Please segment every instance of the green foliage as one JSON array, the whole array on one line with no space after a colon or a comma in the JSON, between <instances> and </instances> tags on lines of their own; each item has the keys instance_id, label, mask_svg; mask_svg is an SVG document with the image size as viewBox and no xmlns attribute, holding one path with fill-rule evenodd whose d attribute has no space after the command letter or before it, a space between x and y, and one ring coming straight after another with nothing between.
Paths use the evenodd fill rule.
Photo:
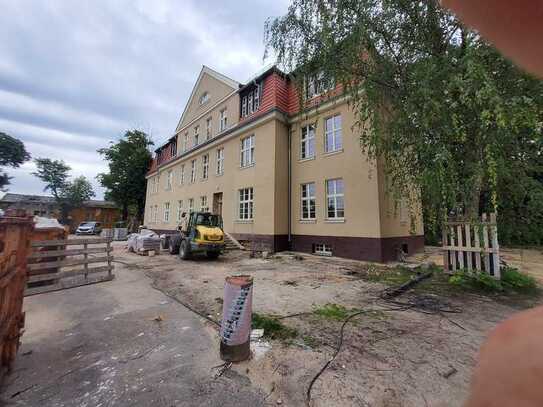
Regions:
<instances>
[{"instance_id":1,"label":"green foliage","mask_svg":"<svg viewBox=\"0 0 543 407\"><path fill-rule=\"evenodd\" d=\"M469 272L465 270L458 271L449 278L449 283L455 286L470 290L491 293L503 293L507 294L514 293L522 293L529 294L537 291L537 284L534 278L515 269L511 268L505 268L500 272L502 273L501 280L496 279L484 272Z\"/></svg>"},{"instance_id":2,"label":"green foliage","mask_svg":"<svg viewBox=\"0 0 543 407\"><path fill-rule=\"evenodd\" d=\"M43 182L45 183L44 191L50 191L54 197L58 200L60 199L62 192L68 185L69 171L72 169L61 160L52 160L48 158L38 158L34 160L37 167L37 171L31 174L37 177Z\"/></svg>"},{"instance_id":3,"label":"green foliage","mask_svg":"<svg viewBox=\"0 0 543 407\"><path fill-rule=\"evenodd\" d=\"M272 339L287 340L296 337L297 333L296 329L288 327L282 323L276 318L256 313L252 313L252 329L264 329L264 337Z\"/></svg>"},{"instance_id":4,"label":"green foliage","mask_svg":"<svg viewBox=\"0 0 543 407\"><path fill-rule=\"evenodd\" d=\"M30 155L26 150L23 142L0 131L0 167L8 166L9 167L16 168L26 161L30 160ZM5 187L10 184L10 177L0 168L0 191L5 191Z\"/></svg>"},{"instance_id":5,"label":"green foliage","mask_svg":"<svg viewBox=\"0 0 543 407\"><path fill-rule=\"evenodd\" d=\"M106 189L106 198L112 200L123 208L123 218L126 220L128 212L128 208L132 206L136 207L137 214L141 217L143 213L145 205L146 189L146 180L145 176L148 170L152 155L148 148L153 144L146 133L136 130L132 130L125 133L123 137L116 143L111 143L110 148L103 148L98 150L108 163L110 172L98 174L97 178L102 186Z\"/></svg>"},{"instance_id":6,"label":"green foliage","mask_svg":"<svg viewBox=\"0 0 543 407\"><path fill-rule=\"evenodd\" d=\"M523 292L527 293L534 292L538 289L537 281L531 276L520 272L516 269L510 267L506 267L501 270L501 280L502 284L506 289L518 292Z\"/></svg>"},{"instance_id":7,"label":"green foliage","mask_svg":"<svg viewBox=\"0 0 543 407\"><path fill-rule=\"evenodd\" d=\"M471 289L476 291L495 292L504 291L501 282L488 274L483 272L473 273L465 271L458 271L449 278L449 284L466 289Z\"/></svg>"},{"instance_id":8,"label":"green foliage","mask_svg":"<svg viewBox=\"0 0 543 407\"><path fill-rule=\"evenodd\" d=\"M61 217L60 222L67 223L69 211L75 208L80 207L84 201L88 200L95 196L92 186L85 176L76 177L73 181L69 181L69 173L71 168L61 160L53 160L46 158L38 158L34 160L38 169L33 174L45 183L44 191L50 191L59 205L61 212Z\"/></svg>"},{"instance_id":9,"label":"green foliage","mask_svg":"<svg viewBox=\"0 0 543 407\"><path fill-rule=\"evenodd\" d=\"M292 70L301 91L306 77L321 71L325 79L335 78L351 97L351 105L358 116L357 131L362 148L370 158L386 162L387 185L394 196L422 200L426 232L435 242L439 239L442 220L452 211L474 218L482 211L499 211L499 228L504 227L503 242L541 242L543 234L543 173L542 169L543 83L523 73L481 39L479 35L467 29L435 0L416 2L401 0L344 0L330 1L293 0L286 15L266 22L266 44L277 56L278 63L286 70Z\"/></svg>"},{"instance_id":10,"label":"green foliage","mask_svg":"<svg viewBox=\"0 0 543 407\"><path fill-rule=\"evenodd\" d=\"M333 304L329 303L321 307L315 308L313 312L317 315L324 318L328 319L339 320L343 320L349 316L349 311L343 305Z\"/></svg>"},{"instance_id":11,"label":"green foliage","mask_svg":"<svg viewBox=\"0 0 543 407\"><path fill-rule=\"evenodd\" d=\"M68 182L61 192L61 199L63 203L72 207L78 207L82 205L86 201L90 199L95 196L92 186L85 176L76 177L72 182Z\"/></svg>"}]
</instances>

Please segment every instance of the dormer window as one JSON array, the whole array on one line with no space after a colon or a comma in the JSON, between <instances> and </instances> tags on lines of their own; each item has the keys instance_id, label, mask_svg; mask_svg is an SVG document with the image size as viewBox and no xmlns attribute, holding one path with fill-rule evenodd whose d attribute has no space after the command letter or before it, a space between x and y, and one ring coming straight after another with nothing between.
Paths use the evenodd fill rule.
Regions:
<instances>
[{"instance_id":1,"label":"dormer window","mask_svg":"<svg viewBox=\"0 0 543 407\"><path fill-rule=\"evenodd\" d=\"M200 105L203 105L209 101L209 94L208 92L204 92L200 97L199 102Z\"/></svg>"},{"instance_id":2,"label":"dormer window","mask_svg":"<svg viewBox=\"0 0 543 407\"><path fill-rule=\"evenodd\" d=\"M260 104L262 88L262 84L258 82L255 86L248 91L244 92L241 97L241 116L242 118L250 115L259 110Z\"/></svg>"},{"instance_id":3,"label":"dormer window","mask_svg":"<svg viewBox=\"0 0 543 407\"><path fill-rule=\"evenodd\" d=\"M330 77L326 77L322 71L314 75L308 76L306 78L306 99L310 99L316 96L318 96L327 92L334 89L336 85L334 79Z\"/></svg>"}]
</instances>

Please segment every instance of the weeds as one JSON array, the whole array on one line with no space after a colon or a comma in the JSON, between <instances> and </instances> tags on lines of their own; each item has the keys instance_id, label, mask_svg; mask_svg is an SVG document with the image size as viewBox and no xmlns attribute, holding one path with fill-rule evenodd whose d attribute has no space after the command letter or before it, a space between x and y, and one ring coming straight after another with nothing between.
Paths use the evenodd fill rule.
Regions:
<instances>
[{"instance_id":1,"label":"weeds","mask_svg":"<svg viewBox=\"0 0 543 407\"><path fill-rule=\"evenodd\" d=\"M499 280L494 278L488 274L483 272L471 272L464 270L455 272L449 279L449 283L455 286L470 290L491 293L497 293L512 294L516 293L527 294L535 294L538 290L537 282L532 276L522 273L516 269L510 267L502 268L501 279Z\"/></svg>"},{"instance_id":2,"label":"weeds","mask_svg":"<svg viewBox=\"0 0 543 407\"><path fill-rule=\"evenodd\" d=\"M314 314L327 319L339 320L343 320L349 316L350 312L343 306L336 304L326 304L326 305L314 309Z\"/></svg>"},{"instance_id":3,"label":"weeds","mask_svg":"<svg viewBox=\"0 0 543 407\"><path fill-rule=\"evenodd\" d=\"M297 330L293 328L288 327L275 318L257 313L252 313L252 329L264 329L264 337L271 339L286 340L293 338L297 336Z\"/></svg>"}]
</instances>

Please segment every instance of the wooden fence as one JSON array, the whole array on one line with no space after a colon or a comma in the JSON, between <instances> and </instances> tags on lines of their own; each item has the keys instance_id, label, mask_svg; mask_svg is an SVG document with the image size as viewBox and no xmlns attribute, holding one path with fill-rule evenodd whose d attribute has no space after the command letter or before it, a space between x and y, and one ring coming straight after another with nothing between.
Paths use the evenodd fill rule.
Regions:
<instances>
[{"instance_id":1,"label":"wooden fence","mask_svg":"<svg viewBox=\"0 0 543 407\"><path fill-rule=\"evenodd\" d=\"M23 212L9 210L4 217L0 217L0 388L6 373L10 370L18 350L25 320L23 310L23 295L27 277L26 270L29 241L33 228L33 218L25 216Z\"/></svg>"},{"instance_id":2,"label":"wooden fence","mask_svg":"<svg viewBox=\"0 0 543 407\"><path fill-rule=\"evenodd\" d=\"M443 246L444 266L446 271L454 271L463 269L469 271L482 271L486 272L495 278L500 278L500 269L498 235L497 230L496 215L491 213L489 218L484 213L481 222L455 221L447 222L443 228Z\"/></svg>"},{"instance_id":3,"label":"wooden fence","mask_svg":"<svg viewBox=\"0 0 543 407\"><path fill-rule=\"evenodd\" d=\"M29 262L28 267L29 275L27 287L25 291L26 296L31 295L105 281L111 281L114 277L112 272L114 269L111 242L112 238L88 238L84 239L56 240L35 241L31 243L32 251L28 258ZM67 249L67 246L81 246L83 247Z\"/></svg>"}]
</instances>

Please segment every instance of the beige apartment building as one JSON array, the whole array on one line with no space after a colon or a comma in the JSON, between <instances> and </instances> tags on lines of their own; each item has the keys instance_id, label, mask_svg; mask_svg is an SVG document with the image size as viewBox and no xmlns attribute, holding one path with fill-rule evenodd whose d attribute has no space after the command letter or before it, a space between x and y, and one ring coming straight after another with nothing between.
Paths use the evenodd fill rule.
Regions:
<instances>
[{"instance_id":1,"label":"beige apartment building","mask_svg":"<svg viewBox=\"0 0 543 407\"><path fill-rule=\"evenodd\" d=\"M408 209L404 202L397 202L387 192L382 163L371 161L361 151L358 136L353 128L355 117L340 86L327 87L314 81L308 81L305 107L301 111L296 88L288 76L273 66L245 84L241 84L205 66L201 71L172 138L157 150L148 175L145 225L158 232L175 231L183 212L194 210L208 210L222 215L225 231L235 238L260 250L280 251L291 250L380 262L396 259L400 250L410 254L422 248L424 243L421 213Z\"/></svg>"}]
</instances>

